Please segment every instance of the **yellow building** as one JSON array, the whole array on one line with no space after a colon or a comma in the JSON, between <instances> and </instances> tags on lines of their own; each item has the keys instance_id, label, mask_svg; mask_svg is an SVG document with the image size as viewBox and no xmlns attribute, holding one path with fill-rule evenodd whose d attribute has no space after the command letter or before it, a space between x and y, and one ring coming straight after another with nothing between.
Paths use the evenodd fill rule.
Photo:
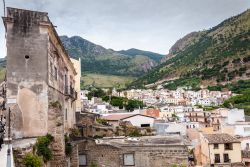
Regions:
<instances>
[{"instance_id":1,"label":"yellow building","mask_svg":"<svg viewBox=\"0 0 250 167\"><path fill-rule=\"evenodd\" d=\"M176 112L172 111L163 111L162 113L162 110L159 114L159 118L164 119L173 117L171 116Z\"/></svg>"},{"instance_id":2,"label":"yellow building","mask_svg":"<svg viewBox=\"0 0 250 167\"><path fill-rule=\"evenodd\" d=\"M81 79L81 61L80 57L79 60L77 60L72 58L70 59L73 64L74 67L76 71L77 75L75 75L75 89L77 93L76 106L76 112L80 112L81 110L81 101L80 97L81 97L80 91L81 91L80 85Z\"/></svg>"},{"instance_id":3,"label":"yellow building","mask_svg":"<svg viewBox=\"0 0 250 167\"><path fill-rule=\"evenodd\" d=\"M222 133L218 133L220 134L201 134L200 139L200 144L201 142L200 149L200 156L197 160L198 165L206 166L225 167L233 166L235 164L240 164L242 160L241 153L241 144L239 140L238 140L234 137L228 134Z\"/></svg>"}]
</instances>

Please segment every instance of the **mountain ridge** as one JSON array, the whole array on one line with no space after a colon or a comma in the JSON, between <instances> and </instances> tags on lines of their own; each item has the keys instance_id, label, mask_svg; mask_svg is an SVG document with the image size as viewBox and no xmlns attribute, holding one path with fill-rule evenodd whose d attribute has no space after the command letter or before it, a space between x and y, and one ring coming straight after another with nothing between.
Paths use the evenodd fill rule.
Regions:
<instances>
[{"instance_id":1,"label":"mountain ridge","mask_svg":"<svg viewBox=\"0 0 250 167\"><path fill-rule=\"evenodd\" d=\"M146 51L134 48L129 48L131 49L123 50L118 51L119 53L129 55L131 56L142 55L146 56L155 61L159 63L161 60L165 55L160 54L149 51Z\"/></svg>"},{"instance_id":2,"label":"mountain ridge","mask_svg":"<svg viewBox=\"0 0 250 167\"><path fill-rule=\"evenodd\" d=\"M194 78L198 80L200 85L209 85L224 84L242 79L250 79L250 36L250 9L238 15L225 20L216 26L207 30L189 34L177 41L168 54L163 60L161 64L157 66L147 74L132 83L130 86L137 87L137 86L142 87L149 84L154 85L159 83L165 85L166 85L175 81L168 81L173 78L179 82L186 79Z\"/></svg>"},{"instance_id":3,"label":"mountain ridge","mask_svg":"<svg viewBox=\"0 0 250 167\"><path fill-rule=\"evenodd\" d=\"M158 55L158 54L151 52L139 50L138 49L135 51L142 53L148 53L145 55L141 54L132 56L127 54L120 53L119 51L115 51L111 49L107 49L99 45L97 45L83 38L78 36L74 36L70 37L63 35L65 36L60 36L61 41L71 57L76 58L82 58L82 69L84 72L109 74L113 75L130 76L139 76L146 73L150 70L160 62L159 58L154 59L147 54L153 54Z\"/></svg>"}]
</instances>

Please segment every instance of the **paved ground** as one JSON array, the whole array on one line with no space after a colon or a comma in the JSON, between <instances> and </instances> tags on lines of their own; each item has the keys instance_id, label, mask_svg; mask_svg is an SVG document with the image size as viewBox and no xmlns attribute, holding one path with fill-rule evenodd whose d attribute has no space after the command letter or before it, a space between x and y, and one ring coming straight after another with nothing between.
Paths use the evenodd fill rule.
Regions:
<instances>
[{"instance_id":1,"label":"paved ground","mask_svg":"<svg viewBox=\"0 0 250 167\"><path fill-rule=\"evenodd\" d=\"M7 167L7 153L8 145L2 145L2 148L0 152L0 167ZM11 167L14 167L13 155L11 151ZM11 149L12 151L12 146Z\"/></svg>"}]
</instances>

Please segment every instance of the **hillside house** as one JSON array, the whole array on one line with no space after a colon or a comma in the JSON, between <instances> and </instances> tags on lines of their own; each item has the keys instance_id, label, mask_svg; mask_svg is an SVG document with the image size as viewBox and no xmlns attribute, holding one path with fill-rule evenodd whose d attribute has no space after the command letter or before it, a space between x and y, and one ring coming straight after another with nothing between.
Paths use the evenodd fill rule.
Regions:
<instances>
[{"instance_id":1,"label":"hillside house","mask_svg":"<svg viewBox=\"0 0 250 167\"><path fill-rule=\"evenodd\" d=\"M241 142L234 137L230 135L224 133L220 133L218 134L201 134L200 141L200 146L201 144L200 151L201 158L202 159L198 160L198 165L206 166L223 167L229 167L234 165L232 164L236 164L241 163L242 159L241 154Z\"/></svg>"},{"instance_id":2,"label":"hillside house","mask_svg":"<svg viewBox=\"0 0 250 167\"><path fill-rule=\"evenodd\" d=\"M153 127L154 122L155 118L150 116L139 114L126 114L123 113L119 114L111 114L103 116L102 118L108 121L108 123L116 127L117 126L119 126L120 122L130 122L131 124L131 125L139 127Z\"/></svg>"}]
</instances>

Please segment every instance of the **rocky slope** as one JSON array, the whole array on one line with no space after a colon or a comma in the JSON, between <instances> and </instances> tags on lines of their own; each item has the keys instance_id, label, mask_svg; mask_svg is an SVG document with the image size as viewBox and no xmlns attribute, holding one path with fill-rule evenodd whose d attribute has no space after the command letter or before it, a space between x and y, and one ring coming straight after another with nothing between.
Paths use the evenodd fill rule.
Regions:
<instances>
[{"instance_id":1,"label":"rocky slope","mask_svg":"<svg viewBox=\"0 0 250 167\"><path fill-rule=\"evenodd\" d=\"M183 80L196 79L200 85L209 85L224 84L243 79L250 79L250 9L241 14L230 18L224 21L218 25L208 30L189 34L183 38L177 41L175 45L170 49L170 54L165 57L164 62L152 70L147 74L132 83L131 86L141 86L154 83L163 83L173 79L173 78L178 79L179 82L184 83Z\"/></svg>"}]
</instances>

